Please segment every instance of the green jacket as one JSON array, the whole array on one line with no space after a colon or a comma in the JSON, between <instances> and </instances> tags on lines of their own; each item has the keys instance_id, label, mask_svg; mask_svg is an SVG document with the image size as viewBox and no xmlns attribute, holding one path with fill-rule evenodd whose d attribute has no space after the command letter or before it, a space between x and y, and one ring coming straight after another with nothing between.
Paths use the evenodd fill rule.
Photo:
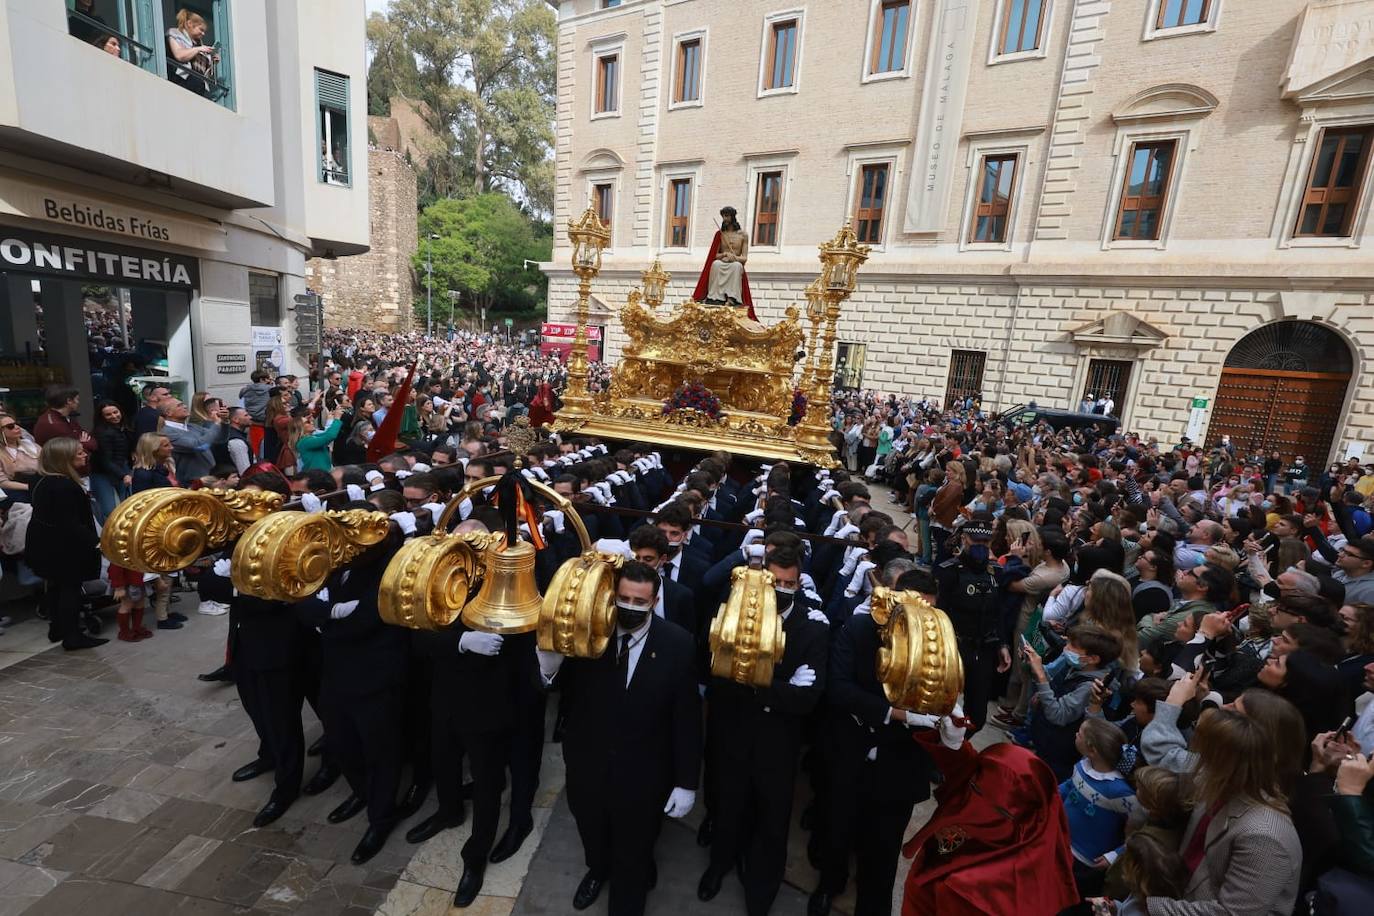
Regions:
<instances>
[{"instance_id":1,"label":"green jacket","mask_svg":"<svg viewBox=\"0 0 1374 916\"><path fill-rule=\"evenodd\" d=\"M1211 603L1201 600L1181 602L1168 612L1161 622L1155 624L1153 616L1147 616L1138 622L1139 643L1142 650L1159 638L1172 639L1179 623L1184 619L1196 611L1201 610L1211 613L1217 610Z\"/></svg>"},{"instance_id":2,"label":"green jacket","mask_svg":"<svg viewBox=\"0 0 1374 916\"><path fill-rule=\"evenodd\" d=\"M1365 796L1331 795L1328 801L1341 839L1336 852L1341 864L1346 868L1366 878L1374 879L1374 806Z\"/></svg>"},{"instance_id":3,"label":"green jacket","mask_svg":"<svg viewBox=\"0 0 1374 916\"><path fill-rule=\"evenodd\" d=\"M315 470L330 470L332 466L330 454L330 446L340 433L342 426L340 419L333 419L326 429L301 438L296 446L298 471Z\"/></svg>"}]
</instances>

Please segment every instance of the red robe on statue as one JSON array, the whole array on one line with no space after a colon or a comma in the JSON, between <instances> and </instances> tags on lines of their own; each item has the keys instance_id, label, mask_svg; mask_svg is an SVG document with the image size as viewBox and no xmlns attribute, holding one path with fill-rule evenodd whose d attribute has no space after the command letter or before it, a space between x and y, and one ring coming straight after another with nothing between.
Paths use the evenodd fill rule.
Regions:
<instances>
[{"instance_id":1,"label":"red robe on statue","mask_svg":"<svg viewBox=\"0 0 1374 916\"><path fill-rule=\"evenodd\" d=\"M721 234L718 229L713 239L705 265L693 294L693 300L697 302L703 302L709 289L710 271L719 251ZM742 304L748 309L748 316L750 320L757 321L754 309L746 270L741 279Z\"/></svg>"},{"instance_id":2,"label":"red robe on statue","mask_svg":"<svg viewBox=\"0 0 1374 916\"><path fill-rule=\"evenodd\" d=\"M1052 770L1031 752L1011 744L996 744L979 753L967 741L956 751L943 746L934 730L914 736L927 750L946 778L936 793L938 807L928 823L904 846L903 853L914 859L905 882L902 916L1053 916L1079 900L1073 876L1067 820Z\"/></svg>"}]
</instances>

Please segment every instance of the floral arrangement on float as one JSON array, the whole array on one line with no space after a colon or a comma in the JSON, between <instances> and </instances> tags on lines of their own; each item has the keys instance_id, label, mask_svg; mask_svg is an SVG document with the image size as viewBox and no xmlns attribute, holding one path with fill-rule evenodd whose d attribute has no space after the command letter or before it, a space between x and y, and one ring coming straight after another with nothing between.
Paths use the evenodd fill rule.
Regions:
<instances>
[{"instance_id":1,"label":"floral arrangement on float","mask_svg":"<svg viewBox=\"0 0 1374 916\"><path fill-rule=\"evenodd\" d=\"M699 380L682 384L664 403L663 411L665 415L680 411L690 410L704 415L714 420L719 418L721 410L721 400Z\"/></svg>"}]
</instances>

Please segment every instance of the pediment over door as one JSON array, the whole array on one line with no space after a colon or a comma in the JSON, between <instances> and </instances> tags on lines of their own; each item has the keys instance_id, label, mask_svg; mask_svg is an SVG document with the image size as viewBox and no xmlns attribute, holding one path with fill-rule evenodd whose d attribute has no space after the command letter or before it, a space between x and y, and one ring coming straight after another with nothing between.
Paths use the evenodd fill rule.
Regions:
<instances>
[{"instance_id":1,"label":"pediment over door","mask_svg":"<svg viewBox=\"0 0 1374 916\"><path fill-rule=\"evenodd\" d=\"M1315 83L1294 94L1295 101L1304 106L1319 102L1337 102L1374 99L1374 59L1369 59L1350 66Z\"/></svg>"},{"instance_id":2,"label":"pediment over door","mask_svg":"<svg viewBox=\"0 0 1374 916\"><path fill-rule=\"evenodd\" d=\"M1096 354L1106 355L1106 351L1116 351L1125 358L1132 358L1165 342L1170 335L1160 329L1128 312L1118 311L1071 331L1070 336L1075 346L1083 350L1090 350Z\"/></svg>"}]
</instances>

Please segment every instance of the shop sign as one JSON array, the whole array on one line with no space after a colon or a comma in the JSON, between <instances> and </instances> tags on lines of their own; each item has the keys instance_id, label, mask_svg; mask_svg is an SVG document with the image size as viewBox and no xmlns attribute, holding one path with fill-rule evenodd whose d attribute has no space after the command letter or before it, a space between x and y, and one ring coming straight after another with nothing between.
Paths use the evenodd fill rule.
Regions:
<instances>
[{"instance_id":1,"label":"shop sign","mask_svg":"<svg viewBox=\"0 0 1374 916\"><path fill-rule=\"evenodd\" d=\"M13 227L0 226L0 270L98 282L104 284L177 289L189 292L199 287L198 258L86 239L57 235Z\"/></svg>"},{"instance_id":2,"label":"shop sign","mask_svg":"<svg viewBox=\"0 0 1374 916\"><path fill-rule=\"evenodd\" d=\"M137 242L161 243L202 250L227 251L226 234L221 225L207 218L166 211L116 197L97 196L56 185L35 181L23 181L9 177L0 177L0 211L32 219L56 223L71 229L106 233Z\"/></svg>"},{"instance_id":3,"label":"shop sign","mask_svg":"<svg viewBox=\"0 0 1374 916\"><path fill-rule=\"evenodd\" d=\"M570 343L576 334L576 324L560 323L542 323L541 328L541 335L551 341L565 340ZM602 327L597 325L589 325L587 331L589 341L597 341L601 340Z\"/></svg>"}]
</instances>

